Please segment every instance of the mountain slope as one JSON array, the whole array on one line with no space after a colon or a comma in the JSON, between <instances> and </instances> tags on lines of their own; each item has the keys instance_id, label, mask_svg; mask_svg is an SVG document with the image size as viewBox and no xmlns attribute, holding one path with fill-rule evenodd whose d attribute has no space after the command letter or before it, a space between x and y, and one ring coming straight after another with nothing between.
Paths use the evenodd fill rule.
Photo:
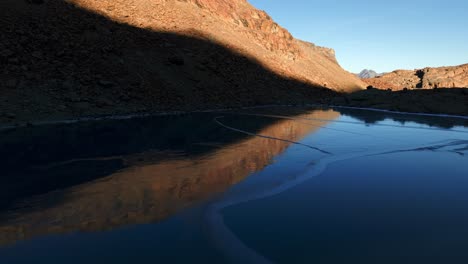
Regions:
<instances>
[{"instance_id":1,"label":"mountain slope","mask_svg":"<svg viewBox=\"0 0 468 264\"><path fill-rule=\"evenodd\" d=\"M138 27L149 28L156 31L169 31L188 36L200 36L220 44L244 55L253 57L266 67L281 75L295 78L314 85L323 85L336 90L356 90L364 87L364 84L345 71L337 64L333 50L319 47L309 43L294 39L290 33L275 22L263 11L257 10L245 0L181 0L177 1L139 0L126 1L94 0L74 0L74 2L89 10L100 13L117 21ZM152 9L151 15L146 14ZM128 6L135 7L128 10Z\"/></svg>"},{"instance_id":2,"label":"mountain slope","mask_svg":"<svg viewBox=\"0 0 468 264\"><path fill-rule=\"evenodd\" d=\"M385 89L390 88L394 90L400 90L404 88L414 89L415 88L429 89L438 88L463 88L468 87L468 64L459 65L459 66L433 68L428 67L423 69L411 70L397 70L377 78L363 80L367 83L377 88Z\"/></svg>"},{"instance_id":3,"label":"mountain slope","mask_svg":"<svg viewBox=\"0 0 468 264\"><path fill-rule=\"evenodd\" d=\"M84 0L28 1L39 4L29 4L25 1L5 0L0 3L0 26L4 29L0 33L0 89L3 95L0 99L0 122L15 122L27 120L59 119L87 115L122 113L158 110L186 110L243 106L276 103L319 102L333 96L333 92L322 88L326 87L339 91L351 91L363 88L365 84L351 74L343 70L337 63L332 50L294 39L289 32L279 26L264 12L256 9L244 0L229 1L225 0Z\"/></svg>"}]
</instances>

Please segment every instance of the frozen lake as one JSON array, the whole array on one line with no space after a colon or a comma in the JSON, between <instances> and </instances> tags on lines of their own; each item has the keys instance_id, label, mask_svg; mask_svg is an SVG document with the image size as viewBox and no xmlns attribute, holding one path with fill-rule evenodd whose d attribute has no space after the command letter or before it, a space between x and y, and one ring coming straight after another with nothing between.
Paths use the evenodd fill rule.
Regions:
<instances>
[{"instance_id":1,"label":"frozen lake","mask_svg":"<svg viewBox=\"0 0 468 264\"><path fill-rule=\"evenodd\" d=\"M179 263L467 263L468 256L468 119L383 113L363 110L338 109L290 108L275 107L228 112L213 112L37 126L0 131L0 166L4 168L0 176L0 263Z\"/></svg>"}]
</instances>

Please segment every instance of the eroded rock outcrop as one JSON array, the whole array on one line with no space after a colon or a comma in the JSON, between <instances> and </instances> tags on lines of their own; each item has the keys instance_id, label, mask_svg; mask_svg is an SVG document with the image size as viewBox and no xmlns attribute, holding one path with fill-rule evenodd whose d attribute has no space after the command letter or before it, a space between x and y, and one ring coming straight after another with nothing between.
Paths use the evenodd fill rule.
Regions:
<instances>
[{"instance_id":1,"label":"eroded rock outcrop","mask_svg":"<svg viewBox=\"0 0 468 264\"><path fill-rule=\"evenodd\" d=\"M196 5L203 10L207 10L211 15L216 16L228 22L231 22L246 29L246 33L252 36L252 39L268 50L285 54L291 59L295 59L301 55L300 49L295 45L293 36L285 29L280 26L275 22L271 18L266 12L254 8L245 0L234 1L230 0L178 0L182 2L189 2Z\"/></svg>"},{"instance_id":2,"label":"eroded rock outcrop","mask_svg":"<svg viewBox=\"0 0 468 264\"><path fill-rule=\"evenodd\" d=\"M468 87L468 63L460 66L432 68L428 67L423 69L411 70L397 70L377 78L368 79L364 79L365 82L375 87L375 88L399 90L406 88L411 89L455 88L463 88Z\"/></svg>"}]
</instances>

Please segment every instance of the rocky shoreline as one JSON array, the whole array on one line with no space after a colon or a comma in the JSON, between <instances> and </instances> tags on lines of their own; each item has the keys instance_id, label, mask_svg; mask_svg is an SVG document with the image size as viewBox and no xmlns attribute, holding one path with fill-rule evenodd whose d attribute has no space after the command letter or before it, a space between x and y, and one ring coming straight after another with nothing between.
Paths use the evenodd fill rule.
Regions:
<instances>
[{"instance_id":1,"label":"rocky shoreline","mask_svg":"<svg viewBox=\"0 0 468 264\"><path fill-rule=\"evenodd\" d=\"M369 89L337 97L332 100L333 105L367 108L371 108L401 112L416 113L439 114L451 115L468 116L468 88L451 88L449 89L430 89L413 90L391 91L375 89Z\"/></svg>"},{"instance_id":2,"label":"rocky shoreline","mask_svg":"<svg viewBox=\"0 0 468 264\"><path fill-rule=\"evenodd\" d=\"M49 114L23 115L17 116L14 114L0 116L0 129L60 123L71 123L83 121L113 119L124 119L156 115L172 115L196 112L206 112L221 111L251 108L257 108L277 106L311 106L330 107L334 106L341 107L366 108L404 113L413 113L468 117L468 88L462 89L409 90L395 92L373 89L365 90L349 94L328 94L319 100L314 100L302 98L282 102L267 104L240 105L227 104L209 105L194 107L186 106L175 107L172 109L143 109L139 111L126 111L117 107L110 107L94 109L90 109L85 116L75 112L52 112Z\"/></svg>"}]
</instances>

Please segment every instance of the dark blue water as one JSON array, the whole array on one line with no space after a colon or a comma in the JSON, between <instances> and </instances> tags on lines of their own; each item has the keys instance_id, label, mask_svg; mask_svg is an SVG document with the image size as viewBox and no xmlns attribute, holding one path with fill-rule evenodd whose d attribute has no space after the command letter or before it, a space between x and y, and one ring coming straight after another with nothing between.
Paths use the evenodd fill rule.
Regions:
<instances>
[{"instance_id":1,"label":"dark blue water","mask_svg":"<svg viewBox=\"0 0 468 264\"><path fill-rule=\"evenodd\" d=\"M0 132L0 153L4 170L0 179L0 263L133 263L138 262L181 263L194 262L217 263L468 263L468 125L465 119L386 114L361 110L328 110L271 108L227 113L201 113L189 115L155 117L24 128Z\"/></svg>"}]
</instances>

